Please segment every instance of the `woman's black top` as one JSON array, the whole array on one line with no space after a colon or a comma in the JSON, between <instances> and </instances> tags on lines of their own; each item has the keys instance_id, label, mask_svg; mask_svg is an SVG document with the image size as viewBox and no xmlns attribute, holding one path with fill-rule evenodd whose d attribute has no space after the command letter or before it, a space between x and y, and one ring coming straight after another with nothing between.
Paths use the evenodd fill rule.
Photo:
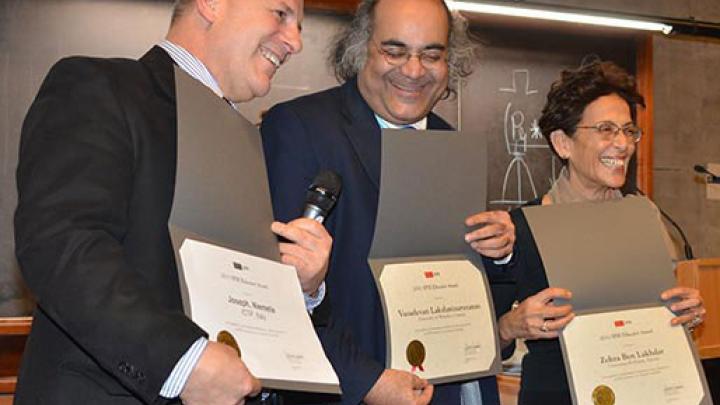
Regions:
<instances>
[{"instance_id":1,"label":"woman's black top","mask_svg":"<svg viewBox=\"0 0 720 405\"><path fill-rule=\"evenodd\" d=\"M522 379L518 405L555 405L572 404L560 347L558 339L526 340L529 353L522 360ZM526 219L520 207L509 212L516 229L516 240L512 261L503 267L505 271L512 275L515 282L516 300L521 301L549 287L543 264L535 242ZM531 201L526 205L540 205L541 199Z\"/></svg>"}]
</instances>

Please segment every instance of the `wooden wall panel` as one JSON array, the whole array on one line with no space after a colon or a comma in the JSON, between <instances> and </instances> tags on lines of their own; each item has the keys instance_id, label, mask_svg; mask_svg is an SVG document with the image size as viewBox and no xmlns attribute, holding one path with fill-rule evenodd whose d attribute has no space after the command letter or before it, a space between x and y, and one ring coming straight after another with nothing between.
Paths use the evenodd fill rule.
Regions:
<instances>
[{"instance_id":1,"label":"wooden wall panel","mask_svg":"<svg viewBox=\"0 0 720 405\"><path fill-rule=\"evenodd\" d=\"M0 318L0 405L2 405L3 397L6 401L8 398L15 390L17 372L19 368L27 337L30 331L32 320L29 316L19 318Z\"/></svg>"},{"instance_id":2,"label":"wooden wall panel","mask_svg":"<svg viewBox=\"0 0 720 405\"><path fill-rule=\"evenodd\" d=\"M706 258L678 262L677 269L678 285L699 289L706 309L705 321L693 332L693 337L698 349L699 354L702 359L720 358L720 258Z\"/></svg>"},{"instance_id":3,"label":"wooden wall panel","mask_svg":"<svg viewBox=\"0 0 720 405\"><path fill-rule=\"evenodd\" d=\"M648 197L652 199L653 193L653 147L654 131L653 124L654 120L653 115L653 105L654 101L653 86L653 35L650 34L639 37L638 41L636 66L638 90L644 96L646 107L638 109L638 125L643 129L643 135L639 143L636 151L637 159L637 185Z\"/></svg>"},{"instance_id":4,"label":"wooden wall panel","mask_svg":"<svg viewBox=\"0 0 720 405\"><path fill-rule=\"evenodd\" d=\"M360 0L305 0L305 9L308 11L328 11L343 14L352 14L356 8Z\"/></svg>"}]
</instances>

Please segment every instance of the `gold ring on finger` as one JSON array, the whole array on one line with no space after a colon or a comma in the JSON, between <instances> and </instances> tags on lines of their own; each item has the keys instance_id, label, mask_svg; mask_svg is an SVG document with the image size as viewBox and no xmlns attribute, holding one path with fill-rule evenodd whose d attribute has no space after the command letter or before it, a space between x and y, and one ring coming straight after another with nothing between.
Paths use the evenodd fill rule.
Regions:
<instances>
[{"instance_id":1,"label":"gold ring on finger","mask_svg":"<svg viewBox=\"0 0 720 405\"><path fill-rule=\"evenodd\" d=\"M549 330L547 326L548 321L546 320L545 319L540 329L543 332L548 332Z\"/></svg>"}]
</instances>

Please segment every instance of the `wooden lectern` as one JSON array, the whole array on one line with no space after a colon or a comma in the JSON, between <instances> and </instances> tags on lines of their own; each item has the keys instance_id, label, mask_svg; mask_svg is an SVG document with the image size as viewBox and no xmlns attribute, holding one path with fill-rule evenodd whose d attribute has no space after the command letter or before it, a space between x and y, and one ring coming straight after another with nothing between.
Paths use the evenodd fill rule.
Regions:
<instances>
[{"instance_id":1,"label":"wooden lectern","mask_svg":"<svg viewBox=\"0 0 720 405\"><path fill-rule=\"evenodd\" d=\"M705 258L678 262L676 270L678 285L697 288L704 300L704 305L707 311L704 323L695 329L693 337L701 359L720 358L720 258Z\"/></svg>"}]
</instances>

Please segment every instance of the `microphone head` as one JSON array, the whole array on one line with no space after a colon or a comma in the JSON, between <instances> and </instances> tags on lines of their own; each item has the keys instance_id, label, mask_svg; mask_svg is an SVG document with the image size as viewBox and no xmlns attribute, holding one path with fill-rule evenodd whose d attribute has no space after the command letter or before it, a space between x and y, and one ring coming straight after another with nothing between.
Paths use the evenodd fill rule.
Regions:
<instances>
[{"instance_id":1,"label":"microphone head","mask_svg":"<svg viewBox=\"0 0 720 405\"><path fill-rule=\"evenodd\" d=\"M342 185L342 180L340 176L335 172L331 170L321 170L316 176L311 185L308 189L321 189L325 191L325 193L333 195L336 199L340 193Z\"/></svg>"},{"instance_id":2,"label":"microphone head","mask_svg":"<svg viewBox=\"0 0 720 405\"><path fill-rule=\"evenodd\" d=\"M334 206L339 196L342 185L341 177L333 171L329 170L322 170L315 178L313 182L308 189L306 194L305 209L303 216L314 219L318 218L321 223Z\"/></svg>"}]
</instances>

